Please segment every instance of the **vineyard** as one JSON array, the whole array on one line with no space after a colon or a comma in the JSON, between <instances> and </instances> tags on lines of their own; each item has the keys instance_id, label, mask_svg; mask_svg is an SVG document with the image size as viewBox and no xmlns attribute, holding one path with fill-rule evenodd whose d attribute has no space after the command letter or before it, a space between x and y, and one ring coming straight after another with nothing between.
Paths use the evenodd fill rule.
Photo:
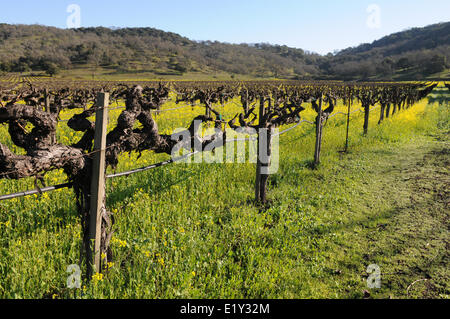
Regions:
<instances>
[{"instance_id":1,"label":"vineyard","mask_svg":"<svg viewBox=\"0 0 450 319\"><path fill-rule=\"evenodd\" d=\"M277 227L282 213L299 215L292 219L305 230L310 223L327 227L311 213L313 205L326 210L327 202L349 201L345 194L325 197L319 188L328 183L326 178L313 186L303 181L308 175L337 173L339 160L327 162L330 153L355 157L361 149L377 142L401 140L400 123L413 132L406 119L410 117L418 122L443 111L425 101L438 87L438 83L365 83L277 81L271 82L145 82L47 81L5 78L0 80L0 225L3 249L28 251L27 260L32 269L17 269L14 262L0 262L1 283L0 294L7 296L10 291L33 290L33 296L45 297L116 296L114 288L106 288L106 281L124 280L125 288L118 293L121 297L194 296L265 297L263 281L275 286L279 278L264 278L251 254L253 250L267 249L267 258L278 256L286 243L279 245L276 238L294 224ZM71 264L83 265L85 288L74 292L64 288L65 269ZM276 188L285 178L297 187L286 192L295 198L295 188L307 188L311 198L294 200L297 206L281 200L286 196ZM52 272L51 281L42 284L42 292L37 292L37 282L15 282L11 273L27 273L30 278ZM299 243L292 232L290 242L305 247L303 258L320 259L314 242ZM280 143L280 172L268 174L275 155L272 149L275 143ZM33 247L24 247L20 233L41 248L47 257L33 256ZM235 272L243 267L245 275L260 277L250 289ZM53 254L61 254L56 263L33 267L33 258L49 260ZM226 240L226 246L206 247L198 243L212 238ZM246 153L228 154L229 146L244 142ZM216 281L219 277L241 289L235 293ZM140 284L144 272L153 283L150 291ZM245 227L227 237L226 224ZM186 261L195 268L180 269L170 265ZM252 228L263 243L260 247L251 238ZM259 155L254 163L249 161L251 150ZM115 234L129 234L132 228L131 237L125 239ZM148 264L139 262L136 258L152 260ZM51 234L52 230L64 237L58 239ZM194 287L200 275L204 283ZM318 274L312 265L307 273ZM309 202L311 207L304 206L301 201ZM279 233L268 235L273 228ZM225 266L218 261L228 259ZM261 150L268 155L263 160ZM278 291L292 291L278 287ZM142 273L132 272L137 267Z\"/></svg>"}]
</instances>

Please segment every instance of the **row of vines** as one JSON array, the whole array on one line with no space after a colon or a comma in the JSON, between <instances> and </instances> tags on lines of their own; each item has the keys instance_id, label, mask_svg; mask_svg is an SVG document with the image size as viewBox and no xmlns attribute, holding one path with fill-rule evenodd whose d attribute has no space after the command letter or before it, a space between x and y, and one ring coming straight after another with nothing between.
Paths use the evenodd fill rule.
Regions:
<instances>
[{"instance_id":1,"label":"row of vines","mask_svg":"<svg viewBox=\"0 0 450 319\"><path fill-rule=\"evenodd\" d=\"M0 143L0 179L20 179L34 177L37 190L42 186L45 174L54 170L63 170L67 177L67 182L75 193L84 236L84 250L89 250L89 225L91 186L90 176L93 170L95 123L94 115L99 109L97 101L100 92L107 92L122 111L115 127L106 135L105 167L117 168L120 154L149 151L171 155L174 148L180 141L160 132L156 118L162 107L168 100L180 105L179 109L194 105L204 107L204 114L196 116L185 130L190 139L183 141L182 147L192 153L215 149L215 145L222 145L230 140L227 136L231 130L246 134L263 128L270 132L275 128L283 127L301 122L307 104L311 105L316 114L316 134L315 165L320 162L322 131L326 122L335 112L335 107L339 100L348 107L347 115L349 120L350 108L355 101L361 103L364 116L363 134L367 134L369 127L369 116L375 105L380 105L379 122L402 110L406 110L425 97L436 87L437 83L372 83L308 82L289 81L281 82L121 82L68 82L62 81L14 82L2 81L0 85L0 125L7 125L11 141L21 153L13 152L9 146ZM113 216L105 207L102 214L102 237L101 242L102 264L106 265L113 258L109 246L112 234ZM66 144L57 141L56 134L59 121L66 121L68 127L83 136L74 143ZM257 173L256 201L266 202L266 191L267 175ZM229 104L237 105L240 111L228 118L221 112ZM68 119L61 119L61 112L67 109L81 109L79 113ZM202 127L215 127L214 134L203 135ZM261 166L258 160L257 170L261 171Z\"/></svg>"}]
</instances>

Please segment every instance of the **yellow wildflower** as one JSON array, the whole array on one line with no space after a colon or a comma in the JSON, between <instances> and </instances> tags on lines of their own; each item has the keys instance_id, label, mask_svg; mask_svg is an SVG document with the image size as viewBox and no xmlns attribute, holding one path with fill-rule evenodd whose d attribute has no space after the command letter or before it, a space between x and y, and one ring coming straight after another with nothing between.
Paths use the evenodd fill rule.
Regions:
<instances>
[{"instance_id":1,"label":"yellow wildflower","mask_svg":"<svg viewBox=\"0 0 450 319\"><path fill-rule=\"evenodd\" d=\"M103 280L103 274L101 273L95 273L92 277L92 279L94 283L94 284L98 282Z\"/></svg>"}]
</instances>

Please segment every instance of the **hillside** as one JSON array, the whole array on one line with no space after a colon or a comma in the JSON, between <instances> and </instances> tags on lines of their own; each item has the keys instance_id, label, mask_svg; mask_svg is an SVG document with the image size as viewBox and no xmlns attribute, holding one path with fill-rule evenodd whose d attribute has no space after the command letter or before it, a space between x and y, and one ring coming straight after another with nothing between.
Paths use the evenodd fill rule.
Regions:
<instances>
[{"instance_id":1,"label":"hillside","mask_svg":"<svg viewBox=\"0 0 450 319\"><path fill-rule=\"evenodd\" d=\"M193 41L180 35L151 28L134 28L112 29L100 27L95 28L63 29L38 25L16 25L0 24L0 72L45 73L84 77L89 76L130 77L193 77L260 78L323 78L346 79L419 79L444 75L449 66L450 23L443 23L421 28L417 28L387 36L370 44L366 44L344 50L335 55L324 56L299 49L267 44L234 44L206 41Z\"/></svg>"},{"instance_id":2,"label":"hillside","mask_svg":"<svg viewBox=\"0 0 450 319\"><path fill-rule=\"evenodd\" d=\"M432 25L422 28L415 28L405 31L392 34L370 44L364 44L353 48L349 48L341 51L333 58L330 73L338 74L351 77L358 74L388 78L393 77L420 78L445 71L450 66L450 22Z\"/></svg>"}]
</instances>

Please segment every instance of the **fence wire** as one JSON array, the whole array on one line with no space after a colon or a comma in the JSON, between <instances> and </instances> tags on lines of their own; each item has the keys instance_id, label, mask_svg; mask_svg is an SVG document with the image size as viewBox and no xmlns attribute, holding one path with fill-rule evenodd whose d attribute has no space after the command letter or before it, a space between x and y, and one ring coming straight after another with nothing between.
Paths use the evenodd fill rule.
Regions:
<instances>
[{"instance_id":1,"label":"fence wire","mask_svg":"<svg viewBox=\"0 0 450 319\"><path fill-rule=\"evenodd\" d=\"M198 151L197 151L172 159L129 171L106 175L107 179L129 176L135 174L178 162L193 156L198 153L203 153ZM73 185L70 183L65 183L47 187L0 196L0 201L9 200L22 197L54 191L60 189L69 188ZM316 123L305 120L301 120L293 126L275 134L275 136L280 136L296 128L305 122L312 125ZM257 137L249 137L247 138L242 138L227 140L224 141L225 144L242 141L254 141L258 139ZM364 112L359 108L349 113L339 112L335 113L328 117L329 119L340 114L345 115L350 115L359 111ZM175 110L188 107L202 106L194 104L166 110L161 110L161 112ZM88 155L101 151L99 150L87 154L79 155L82 156ZM377 105L369 110L371 111L379 107ZM7 172L0 175L10 174L15 172ZM125 108L123 107L118 107L113 109ZM106 147L109 148L114 147L114 145Z\"/></svg>"}]
</instances>

